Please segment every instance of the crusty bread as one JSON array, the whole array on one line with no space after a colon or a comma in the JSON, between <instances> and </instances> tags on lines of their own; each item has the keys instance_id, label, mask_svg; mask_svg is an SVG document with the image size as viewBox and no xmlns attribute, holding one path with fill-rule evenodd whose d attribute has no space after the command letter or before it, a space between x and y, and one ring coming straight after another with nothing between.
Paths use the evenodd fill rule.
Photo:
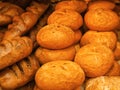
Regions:
<instances>
[{"instance_id":1,"label":"crusty bread","mask_svg":"<svg viewBox=\"0 0 120 90\"><path fill-rule=\"evenodd\" d=\"M56 10L48 17L47 24L51 24L56 23L70 27L72 30L78 30L83 24L83 19L81 15L82 14L80 14L77 12L73 10L65 9L61 9L63 10Z\"/></svg>"},{"instance_id":2,"label":"crusty bread","mask_svg":"<svg viewBox=\"0 0 120 90\"><path fill-rule=\"evenodd\" d=\"M112 50L114 50L116 47L117 41L117 37L115 33L113 32L108 31L110 32L100 32L89 30L86 32L85 32L81 39L80 44L82 46L83 46L90 43L95 43L102 44L108 47Z\"/></svg>"},{"instance_id":3,"label":"crusty bread","mask_svg":"<svg viewBox=\"0 0 120 90\"><path fill-rule=\"evenodd\" d=\"M115 3L112 2L108 0L99 0L91 2L88 4L88 10L99 9L97 8L109 9L113 10L115 7Z\"/></svg>"},{"instance_id":4,"label":"crusty bread","mask_svg":"<svg viewBox=\"0 0 120 90\"><path fill-rule=\"evenodd\" d=\"M60 60L72 60L70 61L74 60L74 57L76 53L75 46L74 45L63 49L56 50L48 49L40 47L36 50L35 54L38 59L42 65L43 64L44 64L51 61Z\"/></svg>"},{"instance_id":5,"label":"crusty bread","mask_svg":"<svg viewBox=\"0 0 120 90\"><path fill-rule=\"evenodd\" d=\"M95 44L88 44L80 48L77 53L75 57L75 62L78 63L85 72L87 77L96 77L101 76L107 73L110 68L112 67L114 60L114 55L111 49L110 49L104 45L97 44L93 43Z\"/></svg>"},{"instance_id":6,"label":"crusty bread","mask_svg":"<svg viewBox=\"0 0 120 90\"><path fill-rule=\"evenodd\" d=\"M74 33L71 28L70 28L66 26L62 25L55 23L57 24L51 24L47 25L40 29L38 33L37 34L36 38L39 45L45 48L52 49L62 49L70 46L74 44L74 41L75 37Z\"/></svg>"},{"instance_id":7,"label":"crusty bread","mask_svg":"<svg viewBox=\"0 0 120 90\"><path fill-rule=\"evenodd\" d=\"M62 1L57 3L55 7L55 10L62 9L68 9L76 11L80 13L84 12L87 8L87 5L84 1L80 0L65 0L67 1Z\"/></svg>"},{"instance_id":8,"label":"crusty bread","mask_svg":"<svg viewBox=\"0 0 120 90\"><path fill-rule=\"evenodd\" d=\"M118 76L103 76L95 78L94 78L87 81L86 85L85 90L120 90L120 77Z\"/></svg>"},{"instance_id":9,"label":"crusty bread","mask_svg":"<svg viewBox=\"0 0 120 90\"><path fill-rule=\"evenodd\" d=\"M35 56L33 55L31 55L26 58L17 63L16 63L0 72L0 85L3 89L4 90L4 89L7 90L5 89L11 90L11 89L13 90L26 84L33 79L35 74L39 67L39 63Z\"/></svg>"},{"instance_id":10,"label":"crusty bread","mask_svg":"<svg viewBox=\"0 0 120 90\"><path fill-rule=\"evenodd\" d=\"M55 61L49 62L45 64L42 65L38 70L35 76L35 81L39 89L40 88L42 90L73 90L80 86L84 81L85 77L84 73L80 66L74 62L70 61L60 60L59 61Z\"/></svg>"},{"instance_id":11,"label":"crusty bread","mask_svg":"<svg viewBox=\"0 0 120 90\"><path fill-rule=\"evenodd\" d=\"M90 30L101 31L114 31L117 27L118 29L118 27L120 23L118 15L113 11L109 9L98 8L98 9L93 10L89 10L89 11L85 13L84 20L86 25Z\"/></svg>"},{"instance_id":12,"label":"crusty bread","mask_svg":"<svg viewBox=\"0 0 120 90\"><path fill-rule=\"evenodd\" d=\"M28 56L32 52L33 44L30 38L23 36L25 37L17 37L10 40L5 40L0 43L0 70L1 70L15 63Z\"/></svg>"},{"instance_id":13,"label":"crusty bread","mask_svg":"<svg viewBox=\"0 0 120 90\"><path fill-rule=\"evenodd\" d=\"M0 2L0 9L1 7L0 14L0 26L2 26L7 25L11 23L14 16L20 15L25 11L20 7L11 3L5 2Z\"/></svg>"}]
</instances>

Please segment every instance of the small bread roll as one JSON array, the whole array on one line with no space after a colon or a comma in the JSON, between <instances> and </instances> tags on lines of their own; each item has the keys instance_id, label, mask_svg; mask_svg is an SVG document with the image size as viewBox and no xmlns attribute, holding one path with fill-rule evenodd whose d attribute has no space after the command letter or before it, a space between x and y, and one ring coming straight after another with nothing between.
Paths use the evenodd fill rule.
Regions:
<instances>
[{"instance_id":1,"label":"small bread roll","mask_svg":"<svg viewBox=\"0 0 120 90\"><path fill-rule=\"evenodd\" d=\"M104 32L90 31L90 30L86 32L82 37L80 43L81 46L83 46L90 43L95 43L102 44L108 47L112 50L114 50L116 47L117 41L117 37L115 33L111 31L112 32Z\"/></svg>"},{"instance_id":2,"label":"small bread roll","mask_svg":"<svg viewBox=\"0 0 120 90\"><path fill-rule=\"evenodd\" d=\"M48 17L47 24L51 24L56 23L70 27L72 30L78 30L83 24L83 19L81 15L77 12L72 10L65 9L63 10L57 10L55 11Z\"/></svg>"},{"instance_id":3,"label":"small bread roll","mask_svg":"<svg viewBox=\"0 0 120 90\"><path fill-rule=\"evenodd\" d=\"M87 4L83 1L75 0L71 0L69 1L62 1L56 4L55 9L55 10L62 9L67 9L74 10L80 13L84 12L86 10L87 6Z\"/></svg>"},{"instance_id":4,"label":"small bread roll","mask_svg":"<svg viewBox=\"0 0 120 90\"><path fill-rule=\"evenodd\" d=\"M114 55L112 51L112 50L107 47L103 45L95 44L96 43L92 44L88 44L80 48L75 57L75 62L78 63L85 72L87 77L94 77L101 76L107 73L110 68L112 67L114 60Z\"/></svg>"},{"instance_id":5,"label":"small bread roll","mask_svg":"<svg viewBox=\"0 0 120 90\"><path fill-rule=\"evenodd\" d=\"M60 60L73 60L76 53L76 51L75 46L71 46L69 47L64 49L54 50L44 48L40 47L36 50L35 54L38 59L42 65L43 64L51 61Z\"/></svg>"},{"instance_id":6,"label":"small bread roll","mask_svg":"<svg viewBox=\"0 0 120 90\"><path fill-rule=\"evenodd\" d=\"M111 9L112 11L115 7L115 3L112 2L108 0L98 0L96 1L90 2L88 5L88 10L94 10L100 8L107 9Z\"/></svg>"},{"instance_id":7,"label":"small bread roll","mask_svg":"<svg viewBox=\"0 0 120 90\"><path fill-rule=\"evenodd\" d=\"M66 48L72 45L73 43L74 45L75 35L75 34L72 30L72 29L66 26L65 26L58 24L49 24L51 25L47 25L40 29L38 33L37 34L36 38L39 45L45 48L52 49L61 49Z\"/></svg>"},{"instance_id":8,"label":"small bread roll","mask_svg":"<svg viewBox=\"0 0 120 90\"><path fill-rule=\"evenodd\" d=\"M85 13L84 20L86 25L90 30L101 31L113 31L118 28L118 27L120 23L119 18L117 14L118 13L116 13L113 11L109 9L108 9L98 8L100 9L90 10L89 11Z\"/></svg>"},{"instance_id":9,"label":"small bread roll","mask_svg":"<svg viewBox=\"0 0 120 90\"><path fill-rule=\"evenodd\" d=\"M70 61L60 60L59 61L55 61L49 62L45 64L42 65L38 70L35 76L35 80L36 84L38 87L39 88L42 90L73 90L80 86L84 81L85 79L85 75L83 71L79 65L74 62Z\"/></svg>"},{"instance_id":10,"label":"small bread roll","mask_svg":"<svg viewBox=\"0 0 120 90\"><path fill-rule=\"evenodd\" d=\"M87 81L86 84L85 90L120 90L120 77L118 76L103 76L95 78L94 78Z\"/></svg>"}]
</instances>

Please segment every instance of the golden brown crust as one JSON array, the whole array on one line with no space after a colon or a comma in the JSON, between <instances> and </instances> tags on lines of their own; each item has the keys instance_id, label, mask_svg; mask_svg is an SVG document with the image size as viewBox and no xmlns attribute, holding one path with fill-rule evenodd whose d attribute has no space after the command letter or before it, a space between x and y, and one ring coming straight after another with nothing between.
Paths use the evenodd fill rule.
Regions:
<instances>
[{"instance_id":1,"label":"golden brown crust","mask_svg":"<svg viewBox=\"0 0 120 90\"><path fill-rule=\"evenodd\" d=\"M75 46L71 46L69 47L64 49L56 50L52 50L44 48L39 47L36 51L35 54L36 58L37 57L41 64L43 64L51 61L62 60L71 60L71 62L74 58L76 51L75 50Z\"/></svg>"},{"instance_id":2,"label":"golden brown crust","mask_svg":"<svg viewBox=\"0 0 120 90\"><path fill-rule=\"evenodd\" d=\"M4 89L14 89L24 85L33 79L35 74L39 67L39 64L37 60L34 55L31 55L26 58L15 64L14 64L11 66L7 68L0 72L0 86Z\"/></svg>"},{"instance_id":3,"label":"golden brown crust","mask_svg":"<svg viewBox=\"0 0 120 90\"><path fill-rule=\"evenodd\" d=\"M67 1L62 1L57 3L55 7L55 10L62 9L68 9L76 11L80 13L84 12L86 10L87 6L87 5L84 1L74 0L69 0Z\"/></svg>"},{"instance_id":4,"label":"golden brown crust","mask_svg":"<svg viewBox=\"0 0 120 90\"><path fill-rule=\"evenodd\" d=\"M112 10L99 8L100 9L90 10L87 12L86 13L84 17L85 23L87 27L91 30L100 31L111 31L115 30L118 26L120 22L119 19L118 15L113 11Z\"/></svg>"},{"instance_id":5,"label":"golden brown crust","mask_svg":"<svg viewBox=\"0 0 120 90\"><path fill-rule=\"evenodd\" d=\"M88 10L99 9L97 8L109 9L113 10L115 7L116 6L115 3L112 2L108 0L98 0L96 1L90 2L88 5Z\"/></svg>"},{"instance_id":6,"label":"golden brown crust","mask_svg":"<svg viewBox=\"0 0 120 90\"><path fill-rule=\"evenodd\" d=\"M71 10L65 9L63 10L57 10L52 13L48 18L47 23L50 24L57 23L63 25L65 25L69 27L73 30L78 30L83 24L83 19L81 15L75 11Z\"/></svg>"},{"instance_id":7,"label":"golden brown crust","mask_svg":"<svg viewBox=\"0 0 120 90\"><path fill-rule=\"evenodd\" d=\"M16 37L16 38L9 40L4 40L4 41L0 43L0 70L15 63L16 62L17 62L22 59L28 56L32 51L33 45L31 39L30 39L27 37Z\"/></svg>"},{"instance_id":8,"label":"golden brown crust","mask_svg":"<svg viewBox=\"0 0 120 90\"><path fill-rule=\"evenodd\" d=\"M85 72L87 77L95 77L100 76L106 74L111 67L112 67L114 59L114 55L112 51L112 50L107 47L103 45L95 44L88 44L80 48L75 57L75 62L78 63Z\"/></svg>"},{"instance_id":9,"label":"golden brown crust","mask_svg":"<svg viewBox=\"0 0 120 90\"><path fill-rule=\"evenodd\" d=\"M106 76L102 76L100 77L94 78L87 81L85 90L108 90L106 89L113 90L119 90L120 88L120 77L118 76L108 76L110 77Z\"/></svg>"},{"instance_id":10,"label":"golden brown crust","mask_svg":"<svg viewBox=\"0 0 120 90\"><path fill-rule=\"evenodd\" d=\"M35 76L35 80L38 87L43 90L72 90L76 88L82 84L85 78L84 72L83 71L80 67L79 65L74 62L70 61L66 61L58 60L60 61L55 61L49 62L41 66L41 67L37 72Z\"/></svg>"},{"instance_id":11,"label":"golden brown crust","mask_svg":"<svg viewBox=\"0 0 120 90\"><path fill-rule=\"evenodd\" d=\"M112 50L114 50L116 47L117 41L117 37L115 33L113 32L108 31L110 32L99 32L90 30L86 32L85 33L82 37L80 43L81 46L83 46L90 43L95 43L102 44L108 47Z\"/></svg>"},{"instance_id":12,"label":"golden brown crust","mask_svg":"<svg viewBox=\"0 0 120 90\"><path fill-rule=\"evenodd\" d=\"M8 30L5 34L4 39L11 39L17 36L20 36L24 34L30 30L36 23L39 18L48 7L48 3L47 5L42 3L32 2L30 6L26 8L27 11L19 16L15 16L13 19L13 23L8 26Z\"/></svg>"},{"instance_id":13,"label":"golden brown crust","mask_svg":"<svg viewBox=\"0 0 120 90\"><path fill-rule=\"evenodd\" d=\"M0 22L0 26L7 25L11 23L14 16L20 15L25 11L23 9L16 5L6 2L0 2L0 9L1 7L0 14L0 19L1 17Z\"/></svg>"},{"instance_id":14,"label":"golden brown crust","mask_svg":"<svg viewBox=\"0 0 120 90\"><path fill-rule=\"evenodd\" d=\"M75 37L74 33L71 28L58 24L51 24L47 25L42 28L41 28L37 34L36 38L39 45L42 47L50 49L61 49L71 46L74 42Z\"/></svg>"}]
</instances>

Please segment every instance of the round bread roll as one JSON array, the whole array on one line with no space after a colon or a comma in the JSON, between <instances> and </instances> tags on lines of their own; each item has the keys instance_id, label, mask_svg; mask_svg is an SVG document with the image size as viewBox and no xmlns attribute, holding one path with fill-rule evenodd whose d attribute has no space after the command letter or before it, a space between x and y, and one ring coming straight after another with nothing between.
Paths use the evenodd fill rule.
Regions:
<instances>
[{"instance_id":1,"label":"round bread roll","mask_svg":"<svg viewBox=\"0 0 120 90\"><path fill-rule=\"evenodd\" d=\"M37 34L36 38L39 45L45 48L52 49L61 49L71 46L73 44L74 44L75 37L75 33L73 32L71 28L61 25L57 24L49 24L51 25L47 25L40 29L38 33Z\"/></svg>"},{"instance_id":2,"label":"round bread roll","mask_svg":"<svg viewBox=\"0 0 120 90\"><path fill-rule=\"evenodd\" d=\"M36 50L35 55L37 57L41 64L43 64L51 61L60 60L73 60L76 53L76 51L75 46L71 46L69 47L64 49L54 50L44 48L40 47Z\"/></svg>"},{"instance_id":3,"label":"round bread roll","mask_svg":"<svg viewBox=\"0 0 120 90\"><path fill-rule=\"evenodd\" d=\"M105 75L112 76L119 76L120 74L120 66L118 62L116 61L114 61L114 63L112 67L110 69Z\"/></svg>"},{"instance_id":4,"label":"round bread roll","mask_svg":"<svg viewBox=\"0 0 120 90\"><path fill-rule=\"evenodd\" d=\"M102 32L92 31L90 30L86 32L82 37L80 43L81 46L83 46L90 43L95 43L102 44L108 47L112 50L114 50L116 47L117 41L117 37L115 33L111 31L107 32Z\"/></svg>"},{"instance_id":5,"label":"round bread roll","mask_svg":"<svg viewBox=\"0 0 120 90\"><path fill-rule=\"evenodd\" d=\"M101 76L107 73L110 68L112 67L114 60L114 55L112 51L112 50L107 47L103 45L95 44L96 43L92 44L88 44L80 48L75 57L75 62L78 63L85 72L87 77L94 77Z\"/></svg>"},{"instance_id":6,"label":"round bread roll","mask_svg":"<svg viewBox=\"0 0 120 90\"><path fill-rule=\"evenodd\" d=\"M70 61L60 60L59 61L55 61L49 62L45 64L42 65L38 70L35 76L35 80L36 84L38 87L39 88L42 90L73 90L75 89L83 83L85 79L85 75L83 71L79 65L74 62Z\"/></svg>"},{"instance_id":7,"label":"round bread roll","mask_svg":"<svg viewBox=\"0 0 120 90\"><path fill-rule=\"evenodd\" d=\"M55 11L48 17L47 24L51 24L56 23L70 27L72 30L78 30L83 24L83 19L81 15L77 12L72 10L65 9L63 10L57 10Z\"/></svg>"},{"instance_id":8,"label":"round bread roll","mask_svg":"<svg viewBox=\"0 0 120 90\"><path fill-rule=\"evenodd\" d=\"M90 10L87 12L86 13L84 17L84 20L86 25L90 30L101 31L112 31L116 29L117 28L118 28L119 23L120 23L118 15L113 11L108 9L98 8L100 9Z\"/></svg>"},{"instance_id":9,"label":"round bread roll","mask_svg":"<svg viewBox=\"0 0 120 90\"><path fill-rule=\"evenodd\" d=\"M76 11L80 13L84 12L87 8L87 3L86 5L85 1L73 0L69 0L71 1L62 1L56 4L55 9L55 10L62 9L68 9Z\"/></svg>"},{"instance_id":10,"label":"round bread roll","mask_svg":"<svg viewBox=\"0 0 120 90\"><path fill-rule=\"evenodd\" d=\"M103 76L99 77L93 78L89 80L86 82L86 86L85 90L120 90L120 77L118 76Z\"/></svg>"},{"instance_id":11,"label":"round bread roll","mask_svg":"<svg viewBox=\"0 0 120 90\"><path fill-rule=\"evenodd\" d=\"M116 47L114 51L115 60L120 60L120 42L118 40L117 43Z\"/></svg>"},{"instance_id":12,"label":"round bread roll","mask_svg":"<svg viewBox=\"0 0 120 90\"><path fill-rule=\"evenodd\" d=\"M94 10L100 8L107 9L111 9L112 11L115 7L116 6L115 3L112 2L108 0L99 0L91 2L88 4L88 10Z\"/></svg>"}]
</instances>

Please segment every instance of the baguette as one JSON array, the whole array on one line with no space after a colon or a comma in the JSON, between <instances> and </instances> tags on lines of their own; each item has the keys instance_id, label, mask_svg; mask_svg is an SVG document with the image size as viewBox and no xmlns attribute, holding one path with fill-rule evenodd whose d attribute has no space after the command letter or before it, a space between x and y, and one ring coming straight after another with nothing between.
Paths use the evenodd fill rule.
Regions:
<instances>
[{"instance_id":1,"label":"baguette","mask_svg":"<svg viewBox=\"0 0 120 90\"><path fill-rule=\"evenodd\" d=\"M17 62L26 57L32 52L32 49L33 45L31 39L30 39L27 37L16 37L16 38L9 40L4 40L4 41L0 43L0 70L2 70L2 69L15 63L16 62Z\"/></svg>"},{"instance_id":2,"label":"baguette","mask_svg":"<svg viewBox=\"0 0 120 90\"><path fill-rule=\"evenodd\" d=\"M24 11L22 8L16 5L6 2L0 2L0 26L7 25L11 23L12 21L12 19L14 16L21 15Z\"/></svg>"},{"instance_id":3,"label":"baguette","mask_svg":"<svg viewBox=\"0 0 120 90\"><path fill-rule=\"evenodd\" d=\"M15 16L13 19L13 23L9 25L8 26L8 30L5 34L3 39L11 39L17 36L20 36L24 34L30 30L37 22L39 18L45 11L48 7L49 5L48 4L38 3L33 1L29 7L27 7L26 12L18 16Z\"/></svg>"},{"instance_id":4,"label":"baguette","mask_svg":"<svg viewBox=\"0 0 120 90\"><path fill-rule=\"evenodd\" d=\"M19 87L23 86L33 79L34 79L34 76L39 67L39 63L35 56L32 54L31 55L17 63L12 65L12 66L9 67L0 72L0 85L3 90L5 89L6 90L6 89L11 90L13 90Z\"/></svg>"}]
</instances>

